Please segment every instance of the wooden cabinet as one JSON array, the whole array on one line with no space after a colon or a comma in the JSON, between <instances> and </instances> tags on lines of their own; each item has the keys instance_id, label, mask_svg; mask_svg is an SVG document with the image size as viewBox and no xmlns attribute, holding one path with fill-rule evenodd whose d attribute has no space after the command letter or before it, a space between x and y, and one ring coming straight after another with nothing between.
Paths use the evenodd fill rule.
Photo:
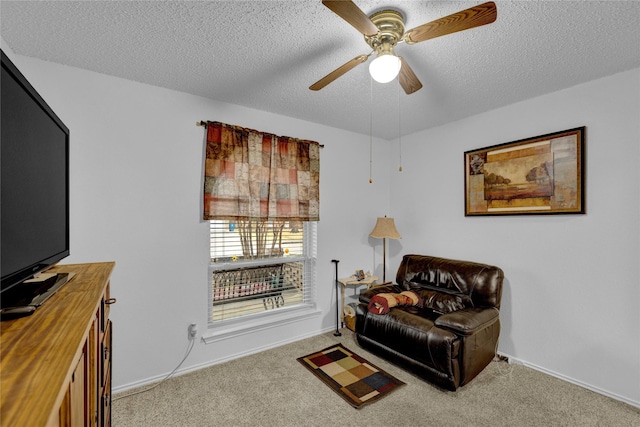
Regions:
<instances>
[{"instance_id":1,"label":"wooden cabinet","mask_svg":"<svg viewBox=\"0 0 640 427\"><path fill-rule=\"evenodd\" d=\"M75 272L75 277L28 317L5 321L0 324L0 417L3 426L73 426L110 426L111 412L111 363L113 327L109 318L110 305L116 301L111 298L109 278L116 263L101 263L62 265L54 267L50 272Z\"/></svg>"}]
</instances>

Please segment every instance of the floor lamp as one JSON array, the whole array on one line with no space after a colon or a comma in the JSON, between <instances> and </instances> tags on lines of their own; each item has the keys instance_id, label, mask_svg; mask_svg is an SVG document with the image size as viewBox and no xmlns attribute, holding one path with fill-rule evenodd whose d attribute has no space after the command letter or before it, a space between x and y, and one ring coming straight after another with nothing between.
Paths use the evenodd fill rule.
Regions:
<instances>
[{"instance_id":1,"label":"floor lamp","mask_svg":"<svg viewBox=\"0 0 640 427\"><path fill-rule=\"evenodd\" d=\"M400 239L401 237L396 228L393 218L389 218L385 217L378 217L376 224L373 230L369 236L375 238L383 238L383 283L386 282L386 238Z\"/></svg>"}]
</instances>

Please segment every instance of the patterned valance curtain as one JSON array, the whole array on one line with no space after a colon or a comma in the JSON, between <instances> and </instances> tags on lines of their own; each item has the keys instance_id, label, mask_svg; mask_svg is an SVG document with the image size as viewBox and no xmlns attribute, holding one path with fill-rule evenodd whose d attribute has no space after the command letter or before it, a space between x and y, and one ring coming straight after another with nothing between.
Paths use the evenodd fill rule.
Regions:
<instances>
[{"instance_id":1,"label":"patterned valance curtain","mask_svg":"<svg viewBox=\"0 0 640 427\"><path fill-rule=\"evenodd\" d=\"M204 219L243 220L258 220L319 221L319 199L320 145L316 142L275 135L217 122L207 122L206 154L204 172Z\"/></svg>"}]
</instances>

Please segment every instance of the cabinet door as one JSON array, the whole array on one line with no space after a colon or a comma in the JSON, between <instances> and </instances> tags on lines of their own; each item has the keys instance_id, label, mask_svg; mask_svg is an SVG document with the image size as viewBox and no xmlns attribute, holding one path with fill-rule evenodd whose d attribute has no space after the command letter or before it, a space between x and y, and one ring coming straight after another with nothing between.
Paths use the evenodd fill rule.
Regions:
<instances>
[{"instance_id":1,"label":"cabinet door","mask_svg":"<svg viewBox=\"0 0 640 427\"><path fill-rule=\"evenodd\" d=\"M86 399L88 388L87 379L86 352L83 352L73 373L69 388L69 402L70 424L73 427L83 427L89 425L88 420L88 410L87 406L88 400ZM85 345L85 350L88 348Z\"/></svg>"},{"instance_id":2,"label":"cabinet door","mask_svg":"<svg viewBox=\"0 0 640 427\"><path fill-rule=\"evenodd\" d=\"M102 353L102 372L101 385L106 386L107 381L111 374L111 362L112 358L111 349L112 341L111 334L112 328L111 321L107 320L105 332L102 345L103 348Z\"/></svg>"},{"instance_id":3,"label":"cabinet door","mask_svg":"<svg viewBox=\"0 0 640 427\"><path fill-rule=\"evenodd\" d=\"M111 347L112 349L112 322L107 319L105 333L103 342L102 361L102 370L103 374L101 379L103 387L102 390L102 414L103 426L110 426L111 412L111 376L112 354Z\"/></svg>"},{"instance_id":4,"label":"cabinet door","mask_svg":"<svg viewBox=\"0 0 640 427\"><path fill-rule=\"evenodd\" d=\"M111 378L109 377L105 386L102 398L102 427L111 427L111 405L112 401L111 394Z\"/></svg>"},{"instance_id":5,"label":"cabinet door","mask_svg":"<svg viewBox=\"0 0 640 427\"><path fill-rule=\"evenodd\" d=\"M101 382L100 375L100 367L101 359L100 355L101 347L99 331L101 313L99 308L95 313L89 334L89 352L88 369L89 375L88 382L89 388L88 393L89 401L88 408L90 420L89 426L94 427L99 425L100 392L100 386Z\"/></svg>"}]
</instances>

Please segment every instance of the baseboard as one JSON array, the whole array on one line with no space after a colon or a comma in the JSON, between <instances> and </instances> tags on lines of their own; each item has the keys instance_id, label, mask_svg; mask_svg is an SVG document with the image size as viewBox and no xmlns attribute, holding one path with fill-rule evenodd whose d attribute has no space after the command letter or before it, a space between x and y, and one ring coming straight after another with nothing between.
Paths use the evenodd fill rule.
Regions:
<instances>
[{"instance_id":1,"label":"baseboard","mask_svg":"<svg viewBox=\"0 0 640 427\"><path fill-rule=\"evenodd\" d=\"M640 408L640 402L632 400L627 398L600 388L553 371L514 357L504 353L498 353L499 356L507 358L508 362L509 363L522 365L535 370L551 376L600 394L625 403L637 408Z\"/></svg>"},{"instance_id":2,"label":"baseboard","mask_svg":"<svg viewBox=\"0 0 640 427\"><path fill-rule=\"evenodd\" d=\"M276 341L261 347L251 349L247 351L235 353L222 358L194 365L177 370L171 377L174 377L182 375L236 359L262 352L268 350L316 336L335 330L335 327L329 327L321 330ZM163 374L141 380L116 387L113 387L112 392L113 395L133 390L139 388L153 385L163 380L167 377L168 373Z\"/></svg>"}]
</instances>

